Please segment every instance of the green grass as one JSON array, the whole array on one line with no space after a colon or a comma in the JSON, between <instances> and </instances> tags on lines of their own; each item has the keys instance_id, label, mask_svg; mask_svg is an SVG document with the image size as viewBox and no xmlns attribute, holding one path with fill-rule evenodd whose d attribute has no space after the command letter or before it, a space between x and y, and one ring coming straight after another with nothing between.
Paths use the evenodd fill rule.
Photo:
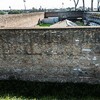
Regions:
<instances>
[{"instance_id":1,"label":"green grass","mask_svg":"<svg viewBox=\"0 0 100 100\"><path fill-rule=\"evenodd\" d=\"M83 22L77 21L75 23L80 26L85 26Z\"/></svg>"},{"instance_id":2,"label":"green grass","mask_svg":"<svg viewBox=\"0 0 100 100\"><path fill-rule=\"evenodd\" d=\"M27 82L23 81L16 81L10 80L12 81L0 81L0 100L100 100L100 85L81 84L77 83L78 84L70 83L47 83L33 82L25 81Z\"/></svg>"},{"instance_id":3,"label":"green grass","mask_svg":"<svg viewBox=\"0 0 100 100\"><path fill-rule=\"evenodd\" d=\"M39 25L39 26L44 27L49 27L53 24L48 24L42 23L40 24Z\"/></svg>"}]
</instances>

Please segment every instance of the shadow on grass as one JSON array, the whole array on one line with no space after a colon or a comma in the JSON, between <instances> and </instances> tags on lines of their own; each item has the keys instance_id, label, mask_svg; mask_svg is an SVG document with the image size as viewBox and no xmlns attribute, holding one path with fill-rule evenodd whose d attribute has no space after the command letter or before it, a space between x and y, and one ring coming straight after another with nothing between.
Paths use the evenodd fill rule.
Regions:
<instances>
[{"instance_id":1,"label":"shadow on grass","mask_svg":"<svg viewBox=\"0 0 100 100\"><path fill-rule=\"evenodd\" d=\"M6 95L9 95L19 97L30 98L28 99L36 98L40 98L40 99L44 97L50 97L57 98L54 100L69 100L70 98L84 98L83 99L81 100L85 100L84 97L85 98L89 97L94 98L99 98L95 100L98 100L99 100L100 96L100 85L93 85L82 83L83 84L77 83L78 84L70 83L45 83L37 82L21 81L16 81L10 80L12 81L0 81L0 96L2 97ZM76 100L80 100L82 99L78 99ZM46 100L51 100L49 99L48 99ZM90 99L89 99L87 100L92 100ZM96 99L92 99L94 100ZM71 99L72 100L74 99Z\"/></svg>"}]
</instances>

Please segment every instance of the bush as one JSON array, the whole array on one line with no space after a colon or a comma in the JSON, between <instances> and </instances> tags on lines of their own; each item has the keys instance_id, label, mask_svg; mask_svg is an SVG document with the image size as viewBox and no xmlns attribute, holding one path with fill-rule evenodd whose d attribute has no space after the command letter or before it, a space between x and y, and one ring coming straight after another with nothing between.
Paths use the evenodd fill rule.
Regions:
<instances>
[{"instance_id":1,"label":"bush","mask_svg":"<svg viewBox=\"0 0 100 100\"><path fill-rule=\"evenodd\" d=\"M0 15L4 15L6 13L4 11L0 11Z\"/></svg>"},{"instance_id":2,"label":"bush","mask_svg":"<svg viewBox=\"0 0 100 100\"><path fill-rule=\"evenodd\" d=\"M24 11L16 10L11 10L7 13L10 14L20 14Z\"/></svg>"}]
</instances>

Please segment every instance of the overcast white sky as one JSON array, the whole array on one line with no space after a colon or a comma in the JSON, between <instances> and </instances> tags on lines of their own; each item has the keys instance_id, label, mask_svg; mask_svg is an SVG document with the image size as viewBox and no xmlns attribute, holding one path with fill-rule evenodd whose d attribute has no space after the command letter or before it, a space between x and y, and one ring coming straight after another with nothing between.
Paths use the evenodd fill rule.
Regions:
<instances>
[{"instance_id":1,"label":"overcast white sky","mask_svg":"<svg viewBox=\"0 0 100 100\"><path fill-rule=\"evenodd\" d=\"M64 4L63 8L64 7L65 8L70 7L74 7L74 5L73 0L69 1L71 0L26 0L26 7L27 9L31 9L32 7L39 8L41 5L43 9L44 8L61 8L62 6L62 1ZM0 9L9 9L9 7L10 5L12 9L24 9L24 7L23 0L0 0ZM85 0L85 3L86 7L90 7L91 5L91 0ZM94 0L94 7L97 7L97 0ZM80 0L79 5L80 6L82 6L82 0Z\"/></svg>"}]
</instances>

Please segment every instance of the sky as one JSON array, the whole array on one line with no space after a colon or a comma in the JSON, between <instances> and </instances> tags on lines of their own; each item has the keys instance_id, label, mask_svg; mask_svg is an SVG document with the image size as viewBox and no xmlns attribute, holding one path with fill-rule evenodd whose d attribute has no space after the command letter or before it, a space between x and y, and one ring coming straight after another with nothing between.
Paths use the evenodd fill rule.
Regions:
<instances>
[{"instance_id":1,"label":"sky","mask_svg":"<svg viewBox=\"0 0 100 100\"><path fill-rule=\"evenodd\" d=\"M34 8L32 7L39 8L41 6L43 8L62 8L62 3L64 3L63 8L72 7L74 7L74 3L73 0L69 1L71 0L26 0L25 4L27 9L29 9ZM11 6L11 9L24 9L24 5L23 0L0 0L0 10L5 10L9 9L9 6ZM91 0L85 0L85 5L86 7L90 7L91 5ZM94 6L96 9L97 5L97 0L94 0ZM80 0L79 5L77 6L82 6L82 0Z\"/></svg>"}]
</instances>

